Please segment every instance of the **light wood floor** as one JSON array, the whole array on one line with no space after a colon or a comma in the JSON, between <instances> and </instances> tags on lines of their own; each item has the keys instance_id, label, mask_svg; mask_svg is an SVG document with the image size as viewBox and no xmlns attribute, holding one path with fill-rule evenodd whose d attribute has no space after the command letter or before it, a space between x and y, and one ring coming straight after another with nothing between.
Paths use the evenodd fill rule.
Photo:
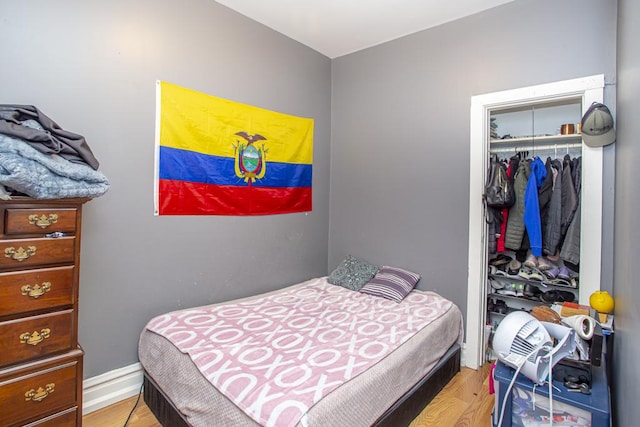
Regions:
<instances>
[{"instance_id":1,"label":"light wood floor","mask_svg":"<svg viewBox=\"0 0 640 427\"><path fill-rule=\"evenodd\" d=\"M488 380L491 364L487 364L477 371L464 367L411 424L410 427L445 427L450 426L463 427L467 426L472 427L479 426L486 427L491 425L491 413L494 402L494 395L488 395ZM135 403L135 396L89 414L83 417L83 427L123 427L125 422ZM141 398L127 425L129 427L161 427Z\"/></svg>"}]
</instances>

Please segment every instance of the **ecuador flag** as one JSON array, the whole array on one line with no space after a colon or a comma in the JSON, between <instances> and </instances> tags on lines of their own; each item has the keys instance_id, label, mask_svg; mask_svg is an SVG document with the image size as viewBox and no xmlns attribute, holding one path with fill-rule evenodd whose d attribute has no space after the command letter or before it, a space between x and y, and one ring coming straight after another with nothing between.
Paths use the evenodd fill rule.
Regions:
<instances>
[{"instance_id":1,"label":"ecuador flag","mask_svg":"<svg viewBox=\"0 0 640 427\"><path fill-rule=\"evenodd\" d=\"M313 119L297 117L267 110L211 96L164 82L157 82L156 154L155 183L155 215L262 215L312 211L312 177Z\"/></svg>"}]
</instances>

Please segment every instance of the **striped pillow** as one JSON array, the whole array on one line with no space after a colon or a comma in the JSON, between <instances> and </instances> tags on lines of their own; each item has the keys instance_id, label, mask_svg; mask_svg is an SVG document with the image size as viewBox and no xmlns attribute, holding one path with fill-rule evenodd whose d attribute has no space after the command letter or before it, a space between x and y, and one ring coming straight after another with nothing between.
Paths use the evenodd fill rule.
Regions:
<instances>
[{"instance_id":1,"label":"striped pillow","mask_svg":"<svg viewBox=\"0 0 640 427\"><path fill-rule=\"evenodd\" d=\"M382 266L373 278L360 289L360 292L371 295L386 298L397 302L401 302L417 284L421 277L419 274L395 267L386 266Z\"/></svg>"}]
</instances>

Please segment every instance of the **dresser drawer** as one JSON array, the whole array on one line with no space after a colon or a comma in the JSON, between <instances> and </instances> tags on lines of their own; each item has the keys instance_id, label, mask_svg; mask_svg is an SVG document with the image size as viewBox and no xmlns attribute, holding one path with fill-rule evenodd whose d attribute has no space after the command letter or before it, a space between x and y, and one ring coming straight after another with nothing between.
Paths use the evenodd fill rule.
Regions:
<instances>
[{"instance_id":1,"label":"dresser drawer","mask_svg":"<svg viewBox=\"0 0 640 427\"><path fill-rule=\"evenodd\" d=\"M32 234L43 234L57 231L67 233L75 233L77 216L77 209L56 208L50 209L26 209L8 208L5 212L4 234L9 235Z\"/></svg>"},{"instance_id":2,"label":"dresser drawer","mask_svg":"<svg viewBox=\"0 0 640 427\"><path fill-rule=\"evenodd\" d=\"M42 269L0 273L0 317L10 315L37 310L54 308L60 306L71 305L75 302L74 287L74 265Z\"/></svg>"},{"instance_id":3,"label":"dresser drawer","mask_svg":"<svg viewBox=\"0 0 640 427\"><path fill-rule=\"evenodd\" d=\"M37 316L32 316L14 320L0 322L0 367L25 361L47 355L72 349L76 346L74 339L75 334L73 310L66 310Z\"/></svg>"},{"instance_id":4,"label":"dresser drawer","mask_svg":"<svg viewBox=\"0 0 640 427\"><path fill-rule=\"evenodd\" d=\"M3 270L12 269L20 269L35 266L68 263L73 263L75 254L75 237L71 237L31 239L22 239L0 240L0 266Z\"/></svg>"},{"instance_id":5,"label":"dresser drawer","mask_svg":"<svg viewBox=\"0 0 640 427\"><path fill-rule=\"evenodd\" d=\"M77 381L82 375L79 368L81 366L79 358L40 370L36 369L30 372L0 380L0 426L7 426L21 425L32 420L58 412L60 419L53 418L52 423L43 425L68 425L55 422L63 419L67 416L66 409L73 408L79 401Z\"/></svg>"},{"instance_id":6,"label":"dresser drawer","mask_svg":"<svg viewBox=\"0 0 640 427\"><path fill-rule=\"evenodd\" d=\"M26 425L23 427L76 427L76 423L78 414L78 407L74 407L69 409L65 410L43 419Z\"/></svg>"}]
</instances>

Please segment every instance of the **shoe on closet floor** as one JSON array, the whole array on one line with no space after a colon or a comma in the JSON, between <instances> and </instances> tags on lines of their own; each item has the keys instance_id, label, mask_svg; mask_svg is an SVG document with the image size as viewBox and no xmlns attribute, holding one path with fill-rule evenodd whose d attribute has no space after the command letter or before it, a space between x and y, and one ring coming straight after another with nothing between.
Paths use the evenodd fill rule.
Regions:
<instances>
[{"instance_id":1,"label":"shoe on closet floor","mask_svg":"<svg viewBox=\"0 0 640 427\"><path fill-rule=\"evenodd\" d=\"M538 270L533 268L529 274L529 280L533 280L542 282L543 280L544 282L545 278L543 274Z\"/></svg>"},{"instance_id":2,"label":"shoe on closet floor","mask_svg":"<svg viewBox=\"0 0 640 427\"><path fill-rule=\"evenodd\" d=\"M533 285L528 283L524 285L524 287L523 292L525 297L526 296L532 298L539 299L541 294L544 293L535 285Z\"/></svg>"},{"instance_id":3,"label":"shoe on closet floor","mask_svg":"<svg viewBox=\"0 0 640 427\"><path fill-rule=\"evenodd\" d=\"M499 299L494 302L493 300L489 300L488 305L488 311L491 312L501 314L507 314L508 308L508 307L504 301Z\"/></svg>"},{"instance_id":4,"label":"shoe on closet floor","mask_svg":"<svg viewBox=\"0 0 640 427\"><path fill-rule=\"evenodd\" d=\"M508 264L512 259L512 258L505 254L501 253L498 254L498 255L489 261L490 266L491 265L498 266Z\"/></svg>"},{"instance_id":5,"label":"shoe on closet floor","mask_svg":"<svg viewBox=\"0 0 640 427\"><path fill-rule=\"evenodd\" d=\"M571 278L570 272L568 268L566 266L562 266L559 270L559 272L557 275L557 276L559 279L570 280Z\"/></svg>"},{"instance_id":6,"label":"shoe on closet floor","mask_svg":"<svg viewBox=\"0 0 640 427\"><path fill-rule=\"evenodd\" d=\"M504 288L496 291L498 294L510 296L516 296L520 297L524 296L524 284L520 283L511 283L506 285L505 284Z\"/></svg>"},{"instance_id":7,"label":"shoe on closet floor","mask_svg":"<svg viewBox=\"0 0 640 427\"><path fill-rule=\"evenodd\" d=\"M534 268L538 267L538 259L535 255L531 254L529 254L524 262L525 267Z\"/></svg>"},{"instance_id":8,"label":"shoe on closet floor","mask_svg":"<svg viewBox=\"0 0 640 427\"><path fill-rule=\"evenodd\" d=\"M503 277L507 275L505 271L504 272L504 268L507 264L503 264L498 267L493 265L489 265L489 275L492 276L503 276Z\"/></svg>"},{"instance_id":9,"label":"shoe on closet floor","mask_svg":"<svg viewBox=\"0 0 640 427\"><path fill-rule=\"evenodd\" d=\"M574 288L574 289L578 287L577 279L573 278L569 279L564 279L557 277L559 278L551 279L546 281L547 284L563 286Z\"/></svg>"},{"instance_id":10,"label":"shoe on closet floor","mask_svg":"<svg viewBox=\"0 0 640 427\"><path fill-rule=\"evenodd\" d=\"M543 302L550 303L575 302L575 296L572 292L559 290L551 290L541 294L540 298Z\"/></svg>"},{"instance_id":11,"label":"shoe on closet floor","mask_svg":"<svg viewBox=\"0 0 640 427\"><path fill-rule=\"evenodd\" d=\"M556 267L555 266L555 265L550 262L547 258L543 257L539 257L538 260L538 268L543 271L549 270Z\"/></svg>"},{"instance_id":12,"label":"shoe on closet floor","mask_svg":"<svg viewBox=\"0 0 640 427\"><path fill-rule=\"evenodd\" d=\"M489 278L489 281L492 288L496 290L502 289L504 288L504 284L503 283L491 278Z\"/></svg>"},{"instance_id":13,"label":"shoe on closet floor","mask_svg":"<svg viewBox=\"0 0 640 427\"><path fill-rule=\"evenodd\" d=\"M504 263L506 264L502 264L495 266L491 266L492 269L493 267L493 272L495 276L500 276L504 277L508 275L507 270L507 266L510 264Z\"/></svg>"},{"instance_id":14,"label":"shoe on closet floor","mask_svg":"<svg viewBox=\"0 0 640 427\"><path fill-rule=\"evenodd\" d=\"M500 289L495 292L499 294L507 296L517 296L516 288L515 284L506 284L503 289Z\"/></svg>"},{"instance_id":15,"label":"shoe on closet floor","mask_svg":"<svg viewBox=\"0 0 640 427\"><path fill-rule=\"evenodd\" d=\"M530 268L524 267L522 267L518 273L518 276L528 280L544 281L544 277L541 273L536 270Z\"/></svg>"},{"instance_id":16,"label":"shoe on closet floor","mask_svg":"<svg viewBox=\"0 0 640 427\"><path fill-rule=\"evenodd\" d=\"M493 311L500 314L507 314L508 310L508 307L505 301L499 299L497 300L496 300L494 305L493 307Z\"/></svg>"},{"instance_id":17,"label":"shoe on closet floor","mask_svg":"<svg viewBox=\"0 0 640 427\"><path fill-rule=\"evenodd\" d=\"M507 274L511 276L517 276L522 266L522 264L518 261L514 259L508 265L507 270Z\"/></svg>"},{"instance_id":18,"label":"shoe on closet floor","mask_svg":"<svg viewBox=\"0 0 640 427\"><path fill-rule=\"evenodd\" d=\"M560 269L559 268L554 266L550 269L546 270L543 270L543 274L549 279L555 279L557 278L560 271Z\"/></svg>"},{"instance_id":19,"label":"shoe on closet floor","mask_svg":"<svg viewBox=\"0 0 640 427\"><path fill-rule=\"evenodd\" d=\"M516 290L516 296L521 297L525 296L524 295L524 291L525 285L521 283L516 283L512 285L514 285Z\"/></svg>"},{"instance_id":20,"label":"shoe on closet floor","mask_svg":"<svg viewBox=\"0 0 640 427\"><path fill-rule=\"evenodd\" d=\"M530 269L526 267L523 267L519 270L518 275L519 277L529 280L531 271Z\"/></svg>"}]
</instances>

